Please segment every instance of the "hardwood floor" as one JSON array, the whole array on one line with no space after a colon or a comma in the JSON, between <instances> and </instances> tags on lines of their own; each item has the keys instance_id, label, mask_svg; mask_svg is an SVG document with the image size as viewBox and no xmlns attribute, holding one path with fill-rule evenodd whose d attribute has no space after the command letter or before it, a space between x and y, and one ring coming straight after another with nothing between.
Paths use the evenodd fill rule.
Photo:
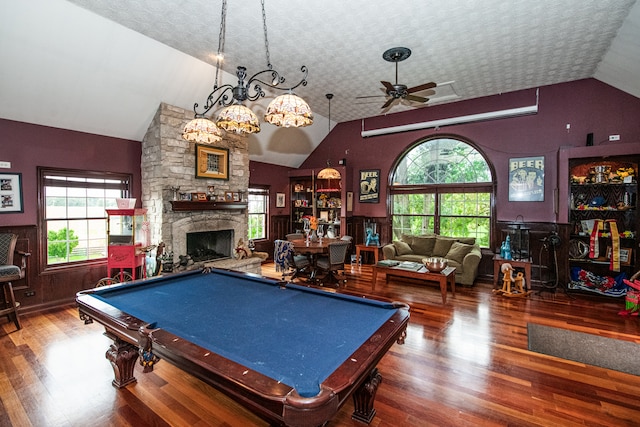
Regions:
<instances>
[{"instance_id":1,"label":"hardwood floor","mask_svg":"<svg viewBox=\"0 0 640 427\"><path fill-rule=\"evenodd\" d=\"M582 295L573 300L562 293L533 295L526 299L511 299L491 294L491 284L478 283L473 288L457 287L455 297L449 296L444 306L437 287L394 281L387 285L380 276L374 295L370 292L371 266L365 266L360 270L348 271L347 289L366 295L380 296L409 303L412 308L406 343L393 346L378 366L383 378L375 403L377 414L371 426L640 426L640 377L537 354L527 351L526 324L532 322L640 342L640 319L620 317L617 313L624 305L624 299L602 299ZM13 323L0 323L0 426L262 426L267 424L222 394L166 362L159 362L152 373L144 374L136 367L137 383L119 391L111 386L113 372L104 355L110 343L99 324L84 325L73 306L23 317L23 329L15 332ZM350 418L353 406L350 400L328 425L333 426L362 426ZM272 263L263 266L263 275L277 277Z\"/></svg>"}]
</instances>

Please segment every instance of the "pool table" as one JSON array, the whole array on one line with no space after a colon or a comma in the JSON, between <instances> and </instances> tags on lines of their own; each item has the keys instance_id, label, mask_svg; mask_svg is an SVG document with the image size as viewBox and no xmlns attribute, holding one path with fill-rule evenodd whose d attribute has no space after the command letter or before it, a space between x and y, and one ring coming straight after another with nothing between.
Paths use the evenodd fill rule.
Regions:
<instances>
[{"instance_id":1,"label":"pool table","mask_svg":"<svg viewBox=\"0 0 640 427\"><path fill-rule=\"evenodd\" d=\"M88 323L95 320L105 327L106 335L115 341L105 353L115 372L114 386L119 388L136 381L133 372L138 358L145 371L152 370L154 364L163 359L217 388L274 425L306 426L323 424L334 416L349 396L353 396L354 406L353 418L368 424L376 414L373 405L377 388L382 378L375 366L395 342L404 343L410 308L405 304L371 299L283 282L252 274L219 269L204 269L124 283L79 292L76 297L81 319Z\"/></svg>"}]
</instances>

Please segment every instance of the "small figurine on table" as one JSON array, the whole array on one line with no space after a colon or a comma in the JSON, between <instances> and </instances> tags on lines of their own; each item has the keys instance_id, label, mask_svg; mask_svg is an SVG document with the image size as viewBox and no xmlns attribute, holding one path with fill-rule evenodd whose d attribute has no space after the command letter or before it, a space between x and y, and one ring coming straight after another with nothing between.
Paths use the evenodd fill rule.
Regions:
<instances>
[{"instance_id":1,"label":"small figurine on table","mask_svg":"<svg viewBox=\"0 0 640 427\"><path fill-rule=\"evenodd\" d=\"M373 233L373 230L370 228L366 228L366 236L365 245L368 246L379 246L379 236L377 233Z\"/></svg>"}]
</instances>

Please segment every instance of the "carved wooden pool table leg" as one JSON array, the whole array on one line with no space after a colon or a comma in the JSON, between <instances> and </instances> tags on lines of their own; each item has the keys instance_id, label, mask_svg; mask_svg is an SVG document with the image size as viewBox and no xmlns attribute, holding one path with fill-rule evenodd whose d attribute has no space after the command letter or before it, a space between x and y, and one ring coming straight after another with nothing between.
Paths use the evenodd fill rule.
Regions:
<instances>
[{"instance_id":1,"label":"carved wooden pool table leg","mask_svg":"<svg viewBox=\"0 0 640 427\"><path fill-rule=\"evenodd\" d=\"M138 356L138 347L131 344L105 331L106 336L113 340L113 341L106 353L105 356L110 362L114 371L114 379L111 384L118 389L126 386L131 383L136 382L134 375L134 369Z\"/></svg>"},{"instance_id":2,"label":"carved wooden pool table leg","mask_svg":"<svg viewBox=\"0 0 640 427\"><path fill-rule=\"evenodd\" d=\"M375 396L379 385L382 381L382 377L377 368L374 368L367 379L353 392L354 412L352 415L352 419L368 424L371 422L376 413L376 411L373 406L375 400Z\"/></svg>"}]
</instances>

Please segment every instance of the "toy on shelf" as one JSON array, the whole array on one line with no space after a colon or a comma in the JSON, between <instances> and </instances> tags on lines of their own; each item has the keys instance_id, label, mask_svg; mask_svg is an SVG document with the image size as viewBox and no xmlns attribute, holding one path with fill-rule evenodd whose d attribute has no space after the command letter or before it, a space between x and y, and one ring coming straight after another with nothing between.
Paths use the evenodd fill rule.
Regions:
<instances>
[{"instance_id":1,"label":"toy on shelf","mask_svg":"<svg viewBox=\"0 0 640 427\"><path fill-rule=\"evenodd\" d=\"M640 313L640 280L637 280L640 275L640 271L637 271L629 280L625 279L622 281L631 288L627 290L625 298L625 310L620 311L618 314L624 316L638 316Z\"/></svg>"}]
</instances>

